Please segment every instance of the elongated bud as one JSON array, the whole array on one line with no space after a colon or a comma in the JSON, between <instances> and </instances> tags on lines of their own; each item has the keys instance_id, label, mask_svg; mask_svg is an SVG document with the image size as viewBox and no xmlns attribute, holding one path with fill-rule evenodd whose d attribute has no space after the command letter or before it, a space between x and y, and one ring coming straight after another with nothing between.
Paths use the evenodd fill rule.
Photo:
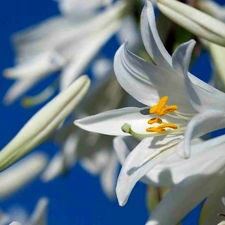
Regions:
<instances>
[{"instance_id":1,"label":"elongated bud","mask_svg":"<svg viewBox=\"0 0 225 225\"><path fill-rule=\"evenodd\" d=\"M86 76L82 76L69 86L66 90L62 92L51 101L34 115L25 125L15 137L0 153L0 170L3 170L11 165L22 157L35 147L44 141L66 118L75 108L83 98L87 91L90 84L90 79Z\"/></svg>"},{"instance_id":2,"label":"elongated bud","mask_svg":"<svg viewBox=\"0 0 225 225\"><path fill-rule=\"evenodd\" d=\"M217 3L213 1L209 0L202 0L198 2L198 6L200 10L220 20L224 22L225 22L225 7L220 5Z\"/></svg>"},{"instance_id":3,"label":"elongated bud","mask_svg":"<svg viewBox=\"0 0 225 225\"><path fill-rule=\"evenodd\" d=\"M214 18L209 15L202 12L194 8L183 3L179 2L176 0L158 0L157 5L160 11L174 22L178 24L192 33L207 40L222 46L225 46L225 24L222 22Z\"/></svg>"},{"instance_id":4,"label":"elongated bud","mask_svg":"<svg viewBox=\"0 0 225 225\"><path fill-rule=\"evenodd\" d=\"M210 42L207 42L207 46L214 64L213 63L214 67L217 77L218 79L219 77L219 84L221 89L224 90L225 86L225 52L225 48L217 45Z\"/></svg>"}]
</instances>

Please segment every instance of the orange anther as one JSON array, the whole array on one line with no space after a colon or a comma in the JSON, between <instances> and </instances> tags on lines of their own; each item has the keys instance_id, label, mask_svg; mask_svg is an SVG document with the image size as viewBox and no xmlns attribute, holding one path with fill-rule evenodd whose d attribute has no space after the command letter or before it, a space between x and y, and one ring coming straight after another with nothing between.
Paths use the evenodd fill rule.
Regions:
<instances>
[{"instance_id":1,"label":"orange anther","mask_svg":"<svg viewBox=\"0 0 225 225\"><path fill-rule=\"evenodd\" d=\"M170 105L172 106L168 106L160 111L160 112L157 113L157 115L162 116L175 111L178 109L178 106L174 105Z\"/></svg>"},{"instance_id":2,"label":"orange anther","mask_svg":"<svg viewBox=\"0 0 225 225\"><path fill-rule=\"evenodd\" d=\"M178 126L176 124L170 123L167 123L163 124L157 127L160 128L167 128L178 129Z\"/></svg>"},{"instance_id":3,"label":"orange anther","mask_svg":"<svg viewBox=\"0 0 225 225\"><path fill-rule=\"evenodd\" d=\"M162 133L166 131L165 129L156 127L150 127L152 128L147 128L146 130L147 132L151 132Z\"/></svg>"},{"instance_id":4,"label":"orange anther","mask_svg":"<svg viewBox=\"0 0 225 225\"><path fill-rule=\"evenodd\" d=\"M153 118L148 120L148 124L154 124L155 123L162 124L162 120L159 118Z\"/></svg>"},{"instance_id":5,"label":"orange anther","mask_svg":"<svg viewBox=\"0 0 225 225\"><path fill-rule=\"evenodd\" d=\"M154 106L149 109L149 113L152 114L156 113L157 109L157 105Z\"/></svg>"},{"instance_id":6,"label":"orange anther","mask_svg":"<svg viewBox=\"0 0 225 225\"><path fill-rule=\"evenodd\" d=\"M168 100L168 96L166 96L162 97L159 101L158 104L150 108L149 113L151 114L159 112L163 109L166 104Z\"/></svg>"}]
</instances>

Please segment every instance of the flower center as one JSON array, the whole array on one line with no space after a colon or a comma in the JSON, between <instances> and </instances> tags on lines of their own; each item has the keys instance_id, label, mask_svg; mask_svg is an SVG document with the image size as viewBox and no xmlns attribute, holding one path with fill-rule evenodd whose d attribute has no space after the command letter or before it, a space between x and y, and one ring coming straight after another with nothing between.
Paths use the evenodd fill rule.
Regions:
<instances>
[{"instance_id":1,"label":"flower center","mask_svg":"<svg viewBox=\"0 0 225 225\"><path fill-rule=\"evenodd\" d=\"M178 108L178 106L177 105L173 105L167 106L166 104L168 100L168 96L165 96L161 98L157 104L149 109L149 113L151 114L155 114L158 116L163 116L169 113L176 111ZM165 129L167 128L174 129L178 129L178 127L176 124L170 123L163 123L162 119L158 118L153 118L148 120L148 124L150 124L151 125L156 123L161 125L154 127L150 127L146 129L147 132L151 132L162 133L168 130Z\"/></svg>"}]
</instances>

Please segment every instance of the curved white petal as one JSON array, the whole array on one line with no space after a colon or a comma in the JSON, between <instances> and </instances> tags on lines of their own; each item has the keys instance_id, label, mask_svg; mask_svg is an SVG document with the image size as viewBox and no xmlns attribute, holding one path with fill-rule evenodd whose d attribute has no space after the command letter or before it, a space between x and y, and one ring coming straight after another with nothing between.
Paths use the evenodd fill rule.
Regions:
<instances>
[{"instance_id":1,"label":"curved white petal","mask_svg":"<svg viewBox=\"0 0 225 225\"><path fill-rule=\"evenodd\" d=\"M182 140L182 136L165 136L158 137L154 138L147 138L143 139L139 145L132 151L126 159L121 170L118 180L116 190L117 195L118 199L120 205L124 205L126 203L131 191L136 183L138 181L148 172L165 158L167 157L176 151L176 144Z\"/></svg>"},{"instance_id":2,"label":"curved white petal","mask_svg":"<svg viewBox=\"0 0 225 225\"><path fill-rule=\"evenodd\" d=\"M14 193L30 182L32 180L43 170L47 163L47 159L46 155L40 153L36 153L31 155L12 167L5 171L0 174L0 179L1 183L0 188L0 199L5 198Z\"/></svg>"},{"instance_id":3,"label":"curved white petal","mask_svg":"<svg viewBox=\"0 0 225 225\"><path fill-rule=\"evenodd\" d=\"M115 55L114 62L114 70L118 81L125 91L129 93L129 94L140 102L146 105L152 105L157 103L159 99L158 93L156 87L151 83L146 74L147 70L148 63L134 55L126 49L125 45L122 45L117 51Z\"/></svg>"},{"instance_id":4,"label":"curved white petal","mask_svg":"<svg viewBox=\"0 0 225 225\"><path fill-rule=\"evenodd\" d=\"M225 191L224 180L222 179L217 183L216 182L215 187L213 191L207 198L203 205L201 212L200 219L200 225L206 225L217 224L222 220L220 219L223 219L216 214L223 213L224 213L225 206L223 203L222 199L225 195Z\"/></svg>"},{"instance_id":5,"label":"curved white petal","mask_svg":"<svg viewBox=\"0 0 225 225\"><path fill-rule=\"evenodd\" d=\"M208 109L213 109L224 110L225 108L225 104L223 100L225 96L225 94L224 93L209 85L202 81L196 77L189 74L185 77L185 84L190 101L192 105L196 110L200 112L205 110Z\"/></svg>"},{"instance_id":6,"label":"curved white petal","mask_svg":"<svg viewBox=\"0 0 225 225\"><path fill-rule=\"evenodd\" d=\"M62 122L74 109L77 105L82 99L86 93L90 84L90 82L87 76L83 76L76 81L66 90L62 92L44 107L33 116L13 139L0 153L0 166L1 170L2 170L9 166L20 158L33 148L45 140Z\"/></svg>"},{"instance_id":7,"label":"curved white petal","mask_svg":"<svg viewBox=\"0 0 225 225\"><path fill-rule=\"evenodd\" d=\"M171 60L172 61L171 57L165 48L159 36L156 25L155 21L154 8L153 4L149 1L148 0L142 12L141 17L141 31L143 42L148 53L155 63L159 66L161 66L165 68L169 68L172 64Z\"/></svg>"},{"instance_id":8,"label":"curved white petal","mask_svg":"<svg viewBox=\"0 0 225 225\"><path fill-rule=\"evenodd\" d=\"M223 156L223 151L224 145L218 150L216 150L215 154L209 150L206 158L204 163L199 164L198 161L196 165L197 171L193 175L188 177L180 183L174 187L171 191L162 201L153 212L147 224L148 225L172 225L176 224L190 211L196 206L206 197L211 193L212 193L217 183L224 175L225 163L224 165L225 160ZM199 165L201 165L201 169L198 170ZM201 160L201 155L197 158Z\"/></svg>"},{"instance_id":9,"label":"curved white petal","mask_svg":"<svg viewBox=\"0 0 225 225\"><path fill-rule=\"evenodd\" d=\"M200 137L202 135L210 132L224 127L225 121L225 115L223 111L215 110L210 110L210 109L198 114L194 117L192 119L189 123L186 130L185 134L184 147L184 157L186 158L190 157L191 153L190 144L192 139L196 137Z\"/></svg>"},{"instance_id":10,"label":"curved white petal","mask_svg":"<svg viewBox=\"0 0 225 225\"><path fill-rule=\"evenodd\" d=\"M191 177L189 177L176 186L167 194L156 208L152 213L146 225L173 225L179 223L184 216L186 215L206 197L212 190L214 186L214 182L218 180L218 176L205 176L198 175ZM216 163L218 162L213 162Z\"/></svg>"},{"instance_id":11,"label":"curved white petal","mask_svg":"<svg viewBox=\"0 0 225 225\"><path fill-rule=\"evenodd\" d=\"M172 63L173 67L176 71L180 75L184 78L186 76L187 76L189 66L191 58L192 52L196 42L193 40L189 40L191 41L182 44L177 48L173 54L172 59Z\"/></svg>"},{"instance_id":12,"label":"curved white petal","mask_svg":"<svg viewBox=\"0 0 225 225\"><path fill-rule=\"evenodd\" d=\"M81 119L74 121L74 124L79 127L83 129L91 132L95 132L108 135L116 135L114 136L121 135L127 135L122 131L121 127L126 123L129 123L134 122L139 119L140 119L142 115L140 113L140 108L132 107L128 107L130 108L124 108L101 113L96 115L87 117L83 119Z\"/></svg>"},{"instance_id":13,"label":"curved white petal","mask_svg":"<svg viewBox=\"0 0 225 225\"><path fill-rule=\"evenodd\" d=\"M125 45L122 45L115 55L114 63L114 67L115 73L120 84L128 93L140 102L149 106L151 106L157 103L161 97L165 96L169 96L168 104L174 105L178 105L179 111L187 113L193 113L193 107L191 107L184 85L183 77L179 76L171 66L171 70L158 67L149 63L144 60L133 54L128 50L127 50Z\"/></svg>"},{"instance_id":14,"label":"curved white petal","mask_svg":"<svg viewBox=\"0 0 225 225\"><path fill-rule=\"evenodd\" d=\"M135 139L131 136L123 137L122 136L114 138L113 143L114 149L121 164L123 166L126 160L126 159L132 150L136 148L136 147L140 142L139 140ZM160 182L159 184L158 180L159 174L165 169L167 169L167 165L163 167L160 164L158 169L158 164L155 168L157 167L156 171L154 168L146 175L141 178L141 181L147 184L152 185L156 185L161 186L162 183ZM171 184L171 180L166 178L166 186L170 186ZM167 182L169 180L169 185ZM152 179L153 177L153 181Z\"/></svg>"}]
</instances>

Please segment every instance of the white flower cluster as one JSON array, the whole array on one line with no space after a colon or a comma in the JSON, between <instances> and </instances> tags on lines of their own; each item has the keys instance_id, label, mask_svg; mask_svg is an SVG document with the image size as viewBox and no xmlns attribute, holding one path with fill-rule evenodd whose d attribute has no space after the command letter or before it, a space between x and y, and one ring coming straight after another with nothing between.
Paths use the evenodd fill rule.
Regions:
<instances>
[{"instance_id":1,"label":"white flower cluster","mask_svg":"<svg viewBox=\"0 0 225 225\"><path fill-rule=\"evenodd\" d=\"M177 0L147 0L143 7L140 20L141 35L145 50L142 49L132 13L132 3L127 0L112 1L108 0L85 1L69 0L59 0L59 9L63 15L51 18L41 24L13 35L17 53L16 66L4 71L5 78L16 79L15 83L7 92L4 99L5 103L10 104L43 78L52 73L61 70L59 90L62 92L52 100L31 118L9 144L0 151L0 182L0 197L5 197L13 193L43 171L47 163L47 157L41 153L37 153L8 168L49 137L63 149L50 162L41 177L46 182L56 178L71 169L77 161L92 174L98 174L104 191L109 198L114 197L114 186L116 182L116 194L120 206L125 205L136 183L141 181L150 186L171 188L151 213L146 225L176 225L193 209L204 200L199 221L199 225L223 225L222 218L216 215L224 212L225 182L225 159L224 155L225 135L206 140L202 136L216 130L225 128L225 93L220 90L225 90L225 26L224 22L225 8L209 0L187 1L183 3ZM189 72L190 65L202 50L209 50L215 75L210 85ZM115 33L119 43L124 42L115 53L114 64L107 58L96 58L97 54ZM50 85L40 95L24 99L25 105L31 106L42 102L54 94L56 88ZM47 203L42 201L41 205L30 224L46 224L43 214ZM95 78L86 99L83 100L90 85L90 80L87 75L79 77L94 60L94 65L92 71ZM80 105L72 116L73 123L64 123L65 119L73 112L81 101ZM161 18L156 26L155 7L159 9ZM117 179L118 161L123 166ZM186 36L187 40L183 42L182 36ZM21 224L13 221L12 225ZM164 28L167 23L168 29Z\"/></svg>"}]
</instances>

